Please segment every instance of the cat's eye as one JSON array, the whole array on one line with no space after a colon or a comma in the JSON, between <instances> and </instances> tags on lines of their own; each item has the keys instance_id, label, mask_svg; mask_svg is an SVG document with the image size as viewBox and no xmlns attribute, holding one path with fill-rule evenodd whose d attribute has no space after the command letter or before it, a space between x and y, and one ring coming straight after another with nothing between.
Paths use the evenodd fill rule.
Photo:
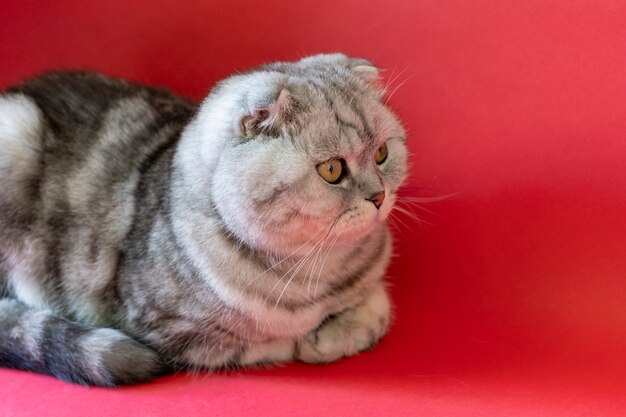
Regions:
<instances>
[{"instance_id":1,"label":"cat's eye","mask_svg":"<svg viewBox=\"0 0 626 417\"><path fill-rule=\"evenodd\" d=\"M341 159L336 158L322 163L317 166L317 172L323 179L329 183L334 184L339 183L343 177L345 173L344 164L346 163Z\"/></svg>"},{"instance_id":2,"label":"cat's eye","mask_svg":"<svg viewBox=\"0 0 626 417\"><path fill-rule=\"evenodd\" d=\"M388 149L386 144L382 144L377 150L374 156L375 161L377 164L381 164L387 159L388 153Z\"/></svg>"}]
</instances>

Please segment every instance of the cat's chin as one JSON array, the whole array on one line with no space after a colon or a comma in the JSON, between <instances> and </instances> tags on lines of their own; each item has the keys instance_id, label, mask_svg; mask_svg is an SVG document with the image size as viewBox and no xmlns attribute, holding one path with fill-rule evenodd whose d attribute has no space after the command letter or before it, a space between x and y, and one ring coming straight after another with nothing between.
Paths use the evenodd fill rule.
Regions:
<instances>
[{"instance_id":1,"label":"cat's chin","mask_svg":"<svg viewBox=\"0 0 626 417\"><path fill-rule=\"evenodd\" d=\"M386 217L377 212L355 208L347 210L343 213L336 226L334 232L337 236L337 242L355 242L360 240L377 230L381 225L385 223Z\"/></svg>"}]
</instances>

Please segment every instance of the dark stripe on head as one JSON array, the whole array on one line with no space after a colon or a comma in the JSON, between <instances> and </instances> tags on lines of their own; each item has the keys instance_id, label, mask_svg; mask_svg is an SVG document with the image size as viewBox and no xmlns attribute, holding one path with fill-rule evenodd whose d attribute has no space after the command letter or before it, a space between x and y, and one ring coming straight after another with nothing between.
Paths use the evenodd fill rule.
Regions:
<instances>
[{"instance_id":1,"label":"dark stripe on head","mask_svg":"<svg viewBox=\"0 0 626 417\"><path fill-rule=\"evenodd\" d=\"M355 130L358 132L359 136L362 136L362 129L361 129L357 126L351 122L344 120L337 114L335 114L335 117L337 122L341 127Z\"/></svg>"},{"instance_id":2,"label":"dark stripe on head","mask_svg":"<svg viewBox=\"0 0 626 417\"><path fill-rule=\"evenodd\" d=\"M362 129L353 123L344 119L340 116L336 105L329 93L325 90L324 86L318 86L317 90L321 93L325 101L328 106L332 111L335 117L336 122L340 127L353 129L360 133L361 135Z\"/></svg>"},{"instance_id":3,"label":"dark stripe on head","mask_svg":"<svg viewBox=\"0 0 626 417\"><path fill-rule=\"evenodd\" d=\"M328 80L328 83L334 87L340 94L343 100L352 110L357 116L360 120L363 126L363 130L362 131L366 139L373 141L375 140L375 136L367 119L365 111L357 99L355 95L348 92L338 83L332 80Z\"/></svg>"}]
</instances>

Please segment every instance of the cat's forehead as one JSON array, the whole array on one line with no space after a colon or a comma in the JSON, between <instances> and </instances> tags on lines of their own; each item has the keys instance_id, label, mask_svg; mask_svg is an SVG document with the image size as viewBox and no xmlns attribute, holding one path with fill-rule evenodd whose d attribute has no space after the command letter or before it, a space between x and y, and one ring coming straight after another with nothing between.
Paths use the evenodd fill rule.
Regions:
<instances>
[{"instance_id":1,"label":"cat's forehead","mask_svg":"<svg viewBox=\"0 0 626 417\"><path fill-rule=\"evenodd\" d=\"M298 139L313 155L320 154L320 158L341 155L354 155L374 150L383 142L391 136L404 136L402 128L393 115L376 97L358 90L353 91L337 89L333 83L321 86L315 86L316 98L303 118Z\"/></svg>"}]
</instances>

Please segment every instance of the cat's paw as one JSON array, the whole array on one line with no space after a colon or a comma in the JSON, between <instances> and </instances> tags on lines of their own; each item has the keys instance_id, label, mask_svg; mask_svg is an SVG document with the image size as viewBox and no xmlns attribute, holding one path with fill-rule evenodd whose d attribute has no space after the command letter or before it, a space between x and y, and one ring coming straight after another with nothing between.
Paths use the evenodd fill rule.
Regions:
<instances>
[{"instance_id":1,"label":"cat's paw","mask_svg":"<svg viewBox=\"0 0 626 417\"><path fill-rule=\"evenodd\" d=\"M335 361L345 356L350 356L372 347L387 331L390 320L390 302L385 289L381 286L361 304L331 317L325 321L316 329L308 334L298 342L297 359L309 363L322 363Z\"/></svg>"}]
</instances>

